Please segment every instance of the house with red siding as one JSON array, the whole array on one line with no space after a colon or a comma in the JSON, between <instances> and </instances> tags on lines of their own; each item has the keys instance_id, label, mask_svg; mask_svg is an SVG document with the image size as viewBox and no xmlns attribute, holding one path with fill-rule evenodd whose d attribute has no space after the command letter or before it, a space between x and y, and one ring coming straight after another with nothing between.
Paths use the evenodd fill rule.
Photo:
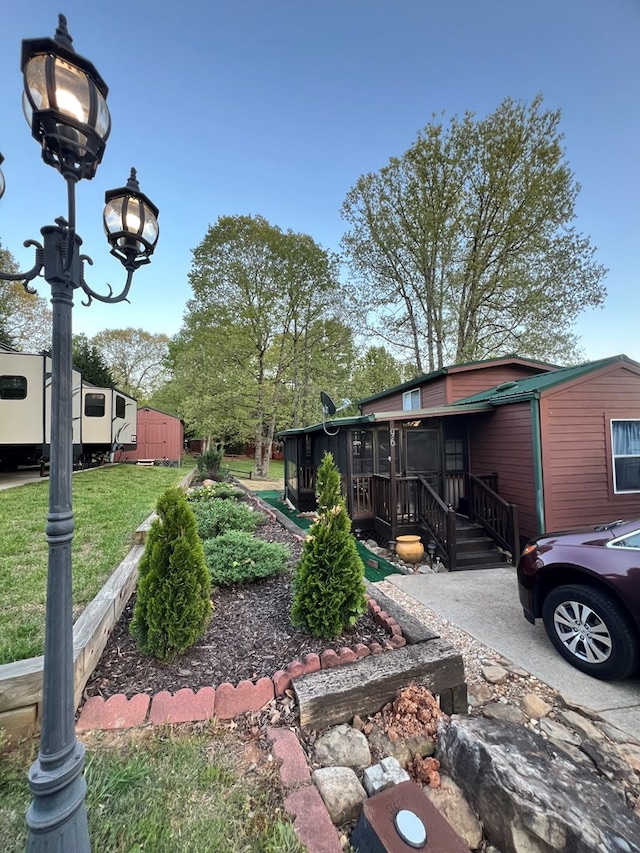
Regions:
<instances>
[{"instance_id":1,"label":"house with red siding","mask_svg":"<svg viewBox=\"0 0 640 853\"><path fill-rule=\"evenodd\" d=\"M523 541L542 532L640 515L640 364L621 355L566 368L512 356L443 368L359 401L359 417L336 418L302 429L284 431L285 491L293 504L304 511L314 505L315 472L325 450L331 451L342 474L343 487L354 528L382 543L393 543L398 535L418 532L450 570L492 564L506 555L516 560Z\"/></svg>"},{"instance_id":2,"label":"house with red siding","mask_svg":"<svg viewBox=\"0 0 640 853\"><path fill-rule=\"evenodd\" d=\"M140 407L137 412L137 423L136 446L134 450L123 451L115 455L115 462L153 462L157 464L172 465L179 465L184 451L184 423L180 418L162 411L149 407Z\"/></svg>"}]
</instances>

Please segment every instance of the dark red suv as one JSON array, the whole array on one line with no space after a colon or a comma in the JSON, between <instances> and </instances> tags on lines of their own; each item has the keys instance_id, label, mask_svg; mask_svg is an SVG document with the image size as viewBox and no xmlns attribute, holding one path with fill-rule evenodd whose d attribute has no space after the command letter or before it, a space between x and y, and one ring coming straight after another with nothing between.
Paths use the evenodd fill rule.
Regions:
<instances>
[{"instance_id":1,"label":"dark red suv","mask_svg":"<svg viewBox=\"0 0 640 853\"><path fill-rule=\"evenodd\" d=\"M636 672L640 664L640 518L632 521L618 521L571 531L546 534L530 541L522 552L517 569L520 599L526 618L531 622L542 617L549 638L561 655L576 668L599 679L614 679L625 678Z\"/></svg>"}]
</instances>

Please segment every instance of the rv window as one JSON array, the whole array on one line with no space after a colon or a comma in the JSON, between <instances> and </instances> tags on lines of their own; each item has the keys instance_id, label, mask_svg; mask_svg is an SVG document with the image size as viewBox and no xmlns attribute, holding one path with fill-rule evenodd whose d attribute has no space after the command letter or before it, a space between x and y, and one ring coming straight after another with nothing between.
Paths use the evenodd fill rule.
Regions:
<instances>
[{"instance_id":1,"label":"rv window","mask_svg":"<svg viewBox=\"0 0 640 853\"><path fill-rule=\"evenodd\" d=\"M26 398L27 394L27 380L25 376L11 375L0 375L0 399L9 400L21 400Z\"/></svg>"},{"instance_id":2,"label":"rv window","mask_svg":"<svg viewBox=\"0 0 640 853\"><path fill-rule=\"evenodd\" d=\"M105 413L105 394L87 393L85 396L85 415L88 417L103 417Z\"/></svg>"},{"instance_id":3,"label":"rv window","mask_svg":"<svg viewBox=\"0 0 640 853\"><path fill-rule=\"evenodd\" d=\"M126 415L126 405L125 400L122 396L116 395L116 418L124 419Z\"/></svg>"}]
</instances>

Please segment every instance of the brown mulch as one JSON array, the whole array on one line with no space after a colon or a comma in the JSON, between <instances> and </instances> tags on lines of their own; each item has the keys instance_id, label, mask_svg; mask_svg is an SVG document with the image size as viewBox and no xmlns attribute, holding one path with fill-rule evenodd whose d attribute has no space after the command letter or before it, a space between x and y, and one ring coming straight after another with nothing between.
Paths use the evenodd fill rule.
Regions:
<instances>
[{"instance_id":1,"label":"brown mulch","mask_svg":"<svg viewBox=\"0 0 640 853\"><path fill-rule=\"evenodd\" d=\"M285 574L255 584L213 590L212 598L215 610L205 636L193 647L172 663L164 663L140 653L129 630L135 599L131 599L110 637L99 662L85 688L85 697L100 696L107 698L120 692L129 697L137 693L154 694L163 690L174 692L184 687L197 690L205 686L217 686L225 682L236 685L243 680L257 681L261 677L270 676L305 654L375 642L385 645L389 638L385 631L375 623L369 613L363 616L353 628L331 641L311 637L291 626L289 615L291 600L291 575ZM278 522L267 520L258 527L256 535L268 541L286 544L291 552L290 568L293 572L301 551L301 543Z\"/></svg>"}]
</instances>

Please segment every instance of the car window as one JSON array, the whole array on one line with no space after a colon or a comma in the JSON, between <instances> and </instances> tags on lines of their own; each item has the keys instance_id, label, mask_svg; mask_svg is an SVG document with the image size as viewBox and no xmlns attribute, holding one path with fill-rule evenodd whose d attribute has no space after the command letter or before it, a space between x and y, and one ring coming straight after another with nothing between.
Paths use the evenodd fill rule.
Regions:
<instances>
[{"instance_id":1,"label":"car window","mask_svg":"<svg viewBox=\"0 0 640 853\"><path fill-rule=\"evenodd\" d=\"M611 543L612 545L620 547L636 548L640 548L640 530L626 537L620 539Z\"/></svg>"}]
</instances>

